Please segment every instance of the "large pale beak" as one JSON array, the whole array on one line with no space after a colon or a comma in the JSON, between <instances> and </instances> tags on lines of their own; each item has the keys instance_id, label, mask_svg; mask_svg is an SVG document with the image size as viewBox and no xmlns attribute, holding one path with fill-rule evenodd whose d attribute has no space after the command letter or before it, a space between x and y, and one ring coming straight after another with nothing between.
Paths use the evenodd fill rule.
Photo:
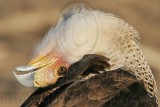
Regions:
<instances>
[{"instance_id":1,"label":"large pale beak","mask_svg":"<svg viewBox=\"0 0 160 107\"><path fill-rule=\"evenodd\" d=\"M37 68L30 66L20 66L22 67L18 67L17 66L16 71L13 72L14 75L19 82L23 85L29 87L33 87L34 85L34 72L35 74L34 70ZM23 73L27 72L29 73L24 74L20 74L22 72ZM28 72L29 70L30 72ZM19 75L18 73L19 72Z\"/></svg>"},{"instance_id":2,"label":"large pale beak","mask_svg":"<svg viewBox=\"0 0 160 107\"><path fill-rule=\"evenodd\" d=\"M54 84L58 79L59 78L65 76L63 75L67 73L67 70L68 66L66 62L62 60L62 58L55 56L50 56L52 55L44 57L43 58L39 58L39 60L35 59L37 60L32 61L26 66L17 67L14 72L13 72L16 78L22 85L30 87L45 87Z\"/></svg>"}]
</instances>

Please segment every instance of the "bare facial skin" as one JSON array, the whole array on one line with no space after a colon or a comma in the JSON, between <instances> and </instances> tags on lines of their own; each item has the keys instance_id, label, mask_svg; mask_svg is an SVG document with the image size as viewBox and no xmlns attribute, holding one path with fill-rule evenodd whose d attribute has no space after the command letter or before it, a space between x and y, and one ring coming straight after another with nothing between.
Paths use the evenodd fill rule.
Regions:
<instances>
[{"instance_id":1,"label":"bare facial skin","mask_svg":"<svg viewBox=\"0 0 160 107\"><path fill-rule=\"evenodd\" d=\"M21 72L28 71L32 71L28 73L23 75L17 75L15 72L14 74L19 81L24 85L28 86L41 87L45 87L55 83L58 79L58 78L62 77L67 74L69 65L68 62L64 61L64 58L59 56L59 55L54 53L50 53L45 56L42 57L42 56L37 57L31 60L31 62L27 64L27 66L18 67L16 70Z\"/></svg>"}]
</instances>

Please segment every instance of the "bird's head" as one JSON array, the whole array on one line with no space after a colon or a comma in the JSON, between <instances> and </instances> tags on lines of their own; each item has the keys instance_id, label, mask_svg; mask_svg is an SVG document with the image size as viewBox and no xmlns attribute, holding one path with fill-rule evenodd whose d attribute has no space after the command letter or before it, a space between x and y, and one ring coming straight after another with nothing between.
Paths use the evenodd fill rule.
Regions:
<instances>
[{"instance_id":1,"label":"bird's head","mask_svg":"<svg viewBox=\"0 0 160 107\"><path fill-rule=\"evenodd\" d=\"M55 83L60 77L62 77L67 74L68 70L69 64L61 55L54 52L52 52L44 56L37 56L30 61L27 65L18 67L16 69L14 72L14 74L18 81L22 84L26 86L43 87L45 87Z\"/></svg>"},{"instance_id":2,"label":"bird's head","mask_svg":"<svg viewBox=\"0 0 160 107\"><path fill-rule=\"evenodd\" d=\"M25 66L17 67L14 73L15 76L19 82L26 86L42 87L46 87L53 84L57 83L58 80L65 76L66 79L66 77L73 78L73 77L78 75L78 71L81 72L79 71L81 70L76 71L77 74L75 75L72 74L72 72L68 72L68 68L73 64L78 61L84 56L87 54L106 54L106 45L103 36L100 36L101 32L98 32L102 30L99 22L101 22L96 16L100 15L100 12L97 11L95 12L90 9L86 8L83 5L79 7L74 7L67 10L63 13L59 20L57 25L48 32L48 33L42 40L35 49L34 52L34 58ZM87 60L87 63L92 63L88 65L88 67L92 65L93 62L88 62ZM87 69L87 65L82 65L86 67L84 71ZM103 68L104 67L97 67L99 68ZM100 66L98 65L94 64L97 66ZM82 73L79 74L80 76ZM94 71L93 68L92 71ZM109 47L110 49L110 44Z\"/></svg>"}]
</instances>

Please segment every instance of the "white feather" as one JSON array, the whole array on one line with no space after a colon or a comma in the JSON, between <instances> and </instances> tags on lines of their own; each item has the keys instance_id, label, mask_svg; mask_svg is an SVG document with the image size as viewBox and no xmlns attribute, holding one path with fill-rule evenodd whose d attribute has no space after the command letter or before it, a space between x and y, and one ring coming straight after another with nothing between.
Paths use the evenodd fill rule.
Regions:
<instances>
[{"instance_id":1,"label":"white feather","mask_svg":"<svg viewBox=\"0 0 160 107\"><path fill-rule=\"evenodd\" d=\"M75 7L68 9L70 10L65 11L61 17L59 22L56 27L51 29L47 35L44 38L35 51L35 54L45 55L46 54L53 51L58 52L58 53L63 55L70 63L73 63L81 59L84 55L89 54L100 54L105 56L110 59L110 64L112 65L111 69L123 68L133 72L139 79L143 81L147 91L152 95L155 94L156 90L156 86L154 78L150 69L145 59L136 42L136 38L139 38L139 35L137 31L131 26L127 23L125 22L121 19L112 14L86 8L83 6L79 6L81 7ZM153 92L149 91L153 89Z\"/></svg>"}]
</instances>

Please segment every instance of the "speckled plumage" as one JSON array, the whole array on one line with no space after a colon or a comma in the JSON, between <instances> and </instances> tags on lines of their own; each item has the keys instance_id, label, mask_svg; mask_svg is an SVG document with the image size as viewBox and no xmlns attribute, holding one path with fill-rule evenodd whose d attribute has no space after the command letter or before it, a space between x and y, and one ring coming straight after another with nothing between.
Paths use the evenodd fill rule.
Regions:
<instances>
[{"instance_id":1,"label":"speckled plumage","mask_svg":"<svg viewBox=\"0 0 160 107\"><path fill-rule=\"evenodd\" d=\"M22 106L35 105L40 106L44 103L48 96L55 93L54 99L58 99L52 102L53 105L61 103L63 107L64 106L75 106L79 104L87 104L96 106L94 101L100 102L100 104L104 104L111 105L108 107L112 107L112 102L114 102L115 98L121 99L125 99L125 103L121 102L117 102L116 107L118 107L120 103L122 107L128 107L127 98L131 101L135 99L132 96L136 97L135 103L131 106L140 107L145 104L145 107L150 107L150 105L157 107L158 105L158 100L156 105L155 100L157 96L157 89L155 80L151 70L144 56L137 43L136 39L140 37L138 33L135 28L131 26L123 20L114 15L113 14L87 8L83 5L76 5L66 10L61 16L58 22L56 27L52 28L49 32L43 39L40 44L36 47L33 55L33 59L38 56L43 57L50 53L56 53L56 54L64 57L60 60L65 60L69 65L71 67L75 64L75 68L74 70L70 70L65 76L57 80L53 85L61 84L52 90L53 87L40 88L34 93L29 98ZM84 95L86 99L79 100L75 103L76 94ZM80 91L83 87L87 88L86 94ZM68 83L75 83L69 87L62 86ZM97 81L101 83L94 83L94 79L91 78L98 78ZM92 58L83 57L90 54ZM74 63L79 61L80 66ZM92 86L97 85L97 90ZM60 94L60 98L57 94L55 90ZM149 98L149 102L146 101L145 98ZM59 98L61 99L63 103L59 102ZM88 73L87 75L84 75L83 72ZM106 79L106 82L101 82ZM107 87L105 83L109 84ZM86 84L90 81L89 85ZM77 81L77 79L80 75L80 77ZM96 93L99 96L95 96ZM75 97L69 97L73 95ZM105 74L108 76L103 76ZM95 67L96 69L92 69ZM75 94L71 93L75 92ZM77 85L80 84L81 86Z\"/></svg>"},{"instance_id":2,"label":"speckled plumage","mask_svg":"<svg viewBox=\"0 0 160 107\"><path fill-rule=\"evenodd\" d=\"M123 20L110 13L106 13L101 11L93 10L82 5L78 6L74 6L66 10L62 15L58 24L55 28L52 28L39 45L35 51L35 55L39 54L43 56L44 55L52 51L56 51L65 56L66 60L71 64L81 59L84 55L89 54L99 54L105 56L110 59L109 63L112 65L110 68L105 70L112 70L122 68L131 72L140 80L142 80L145 87L148 93L152 96L156 95L157 91L156 83L153 75L151 70L146 61L138 45L136 40L139 36L138 32L131 26Z\"/></svg>"}]
</instances>

